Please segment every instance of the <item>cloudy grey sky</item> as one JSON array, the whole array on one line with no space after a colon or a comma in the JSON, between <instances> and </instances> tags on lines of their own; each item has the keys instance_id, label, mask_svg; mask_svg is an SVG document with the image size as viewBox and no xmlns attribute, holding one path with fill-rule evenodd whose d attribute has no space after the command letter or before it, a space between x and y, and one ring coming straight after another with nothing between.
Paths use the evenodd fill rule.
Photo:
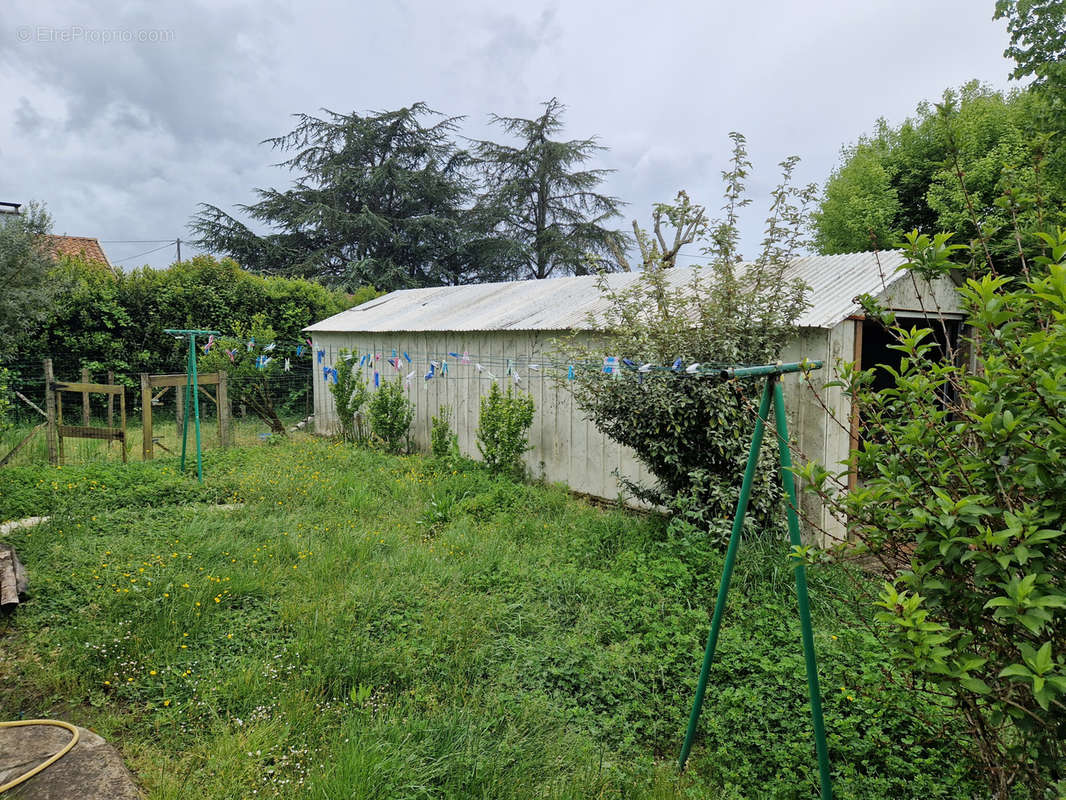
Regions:
<instances>
[{"instance_id":1,"label":"cloudy grey sky","mask_svg":"<svg viewBox=\"0 0 1066 800\"><path fill-rule=\"evenodd\" d=\"M693 198L717 208L731 129L747 135L755 171L750 185L756 202L743 224L745 253L758 247L767 193L777 180L777 163L792 153L803 158L798 179L822 184L839 157L840 147L869 130L880 115L898 123L920 102L973 78L1005 87L1010 65L1001 55L1007 41L1004 24L992 21L993 0L731 0L589 1L391 0L376 3L266 2L155 3L3 1L0 20L0 201L44 201L54 218L56 233L99 237L113 263L162 266L173 259L173 247L139 257L155 245L113 242L181 238L199 201L227 208L252 200L254 186L284 186L288 176L270 165L279 158L259 141L289 131L295 112L393 109L421 99L442 112L466 116L464 135L488 137L487 115L536 116L539 103L554 95L567 104L567 136L598 135L608 148L601 165L615 169L606 189L629 203L625 219L647 220L651 203L669 199L683 186Z\"/></svg>"}]
</instances>

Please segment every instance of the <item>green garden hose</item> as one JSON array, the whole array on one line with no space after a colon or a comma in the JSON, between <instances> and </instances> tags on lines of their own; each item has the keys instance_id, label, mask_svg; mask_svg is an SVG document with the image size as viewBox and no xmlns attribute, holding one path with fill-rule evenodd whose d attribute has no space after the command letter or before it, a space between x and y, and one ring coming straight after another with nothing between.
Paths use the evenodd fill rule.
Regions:
<instances>
[{"instance_id":1,"label":"green garden hose","mask_svg":"<svg viewBox=\"0 0 1066 800\"><path fill-rule=\"evenodd\" d=\"M45 719L33 719L16 721L0 722L0 728L8 728L35 725L47 725L59 727L69 730L72 734L72 738L63 748L36 767L11 781L0 785L0 795L31 778L56 762L73 749L79 740L80 736L78 729L73 725L64 721Z\"/></svg>"}]
</instances>

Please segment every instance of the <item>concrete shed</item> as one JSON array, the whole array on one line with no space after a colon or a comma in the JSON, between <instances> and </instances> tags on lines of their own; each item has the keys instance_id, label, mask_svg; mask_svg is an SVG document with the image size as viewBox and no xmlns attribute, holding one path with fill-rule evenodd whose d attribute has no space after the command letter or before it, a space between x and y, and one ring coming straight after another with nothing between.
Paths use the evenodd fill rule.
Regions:
<instances>
[{"instance_id":1,"label":"concrete shed","mask_svg":"<svg viewBox=\"0 0 1066 800\"><path fill-rule=\"evenodd\" d=\"M412 432L417 448L428 450L431 419L444 404L452 408L452 421L462 452L475 457L479 401L493 379L512 381L517 372L521 387L532 393L537 407L526 461L533 476L567 484L572 490L607 499L619 497L618 474L640 481L652 481L632 451L605 437L585 418L562 383L562 389L550 375L554 340L594 329L590 322L606 306L594 276L396 291L308 326L315 356L314 404L317 433L332 434L337 430L337 418L325 368L337 364L341 348L358 354L348 363L369 381L411 377L406 391L417 409ZM877 324L864 320L856 299L865 293L879 298L903 320L920 324L937 317L947 320L947 336L956 337L963 317L954 284L946 278L930 283L896 270L905 260L900 252L888 252L804 257L791 261L785 277L802 279L810 288L810 305L798 322L798 335L781 356L784 361L823 360L827 367L812 376L821 398L817 397L800 375L787 376L784 385L797 461L813 458L830 465L845 461L860 432L849 401L837 388L820 388L835 378L839 361L857 361L864 366L898 360ZM803 496L808 536L843 535L843 523L831 518L812 495ZM692 278L692 266L673 268L670 282L683 283ZM619 273L607 278L617 289L638 278L635 273ZM432 360L441 365L426 379Z\"/></svg>"}]
</instances>

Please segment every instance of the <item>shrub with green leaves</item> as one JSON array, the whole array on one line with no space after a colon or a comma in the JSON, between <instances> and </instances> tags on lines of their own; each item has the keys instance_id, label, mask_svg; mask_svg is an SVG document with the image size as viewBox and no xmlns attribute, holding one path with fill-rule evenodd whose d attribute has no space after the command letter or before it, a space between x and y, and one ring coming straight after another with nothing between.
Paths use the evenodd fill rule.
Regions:
<instances>
[{"instance_id":1,"label":"shrub with green leaves","mask_svg":"<svg viewBox=\"0 0 1066 800\"><path fill-rule=\"evenodd\" d=\"M13 403L12 401L13 397L10 387L10 371L0 366L0 431L6 429L11 423L9 417Z\"/></svg>"},{"instance_id":2,"label":"shrub with green leaves","mask_svg":"<svg viewBox=\"0 0 1066 800\"><path fill-rule=\"evenodd\" d=\"M609 375L596 366L608 355L638 363L671 364L679 358L685 363L765 363L774 361L795 331L793 324L805 307L805 285L784 278L784 268L800 244L814 187L798 189L789 185L796 159L783 162L784 177L775 194L761 254L751 264L743 264L739 249L738 212L746 204L744 182L749 167L742 137L734 133L733 169L726 174L725 217L721 222L708 221L703 206L693 205L682 192L676 204L655 207L653 235L637 231L644 267L638 279L616 290L605 279L600 286L606 310L590 322L603 333L593 342L578 338L559 344L573 362L592 365L567 382L580 406L600 431L633 450L657 481L653 487L622 481L639 499L668 507L706 528L733 515L755 418L743 385L713 381L685 373L620 371ZM758 469L748 517L751 531L766 531L775 517L780 491L776 468ZM704 241L709 263L683 282L672 278L674 260L681 246ZM762 456L772 460L776 443L767 439Z\"/></svg>"},{"instance_id":3,"label":"shrub with green leaves","mask_svg":"<svg viewBox=\"0 0 1066 800\"><path fill-rule=\"evenodd\" d=\"M339 359L335 364L336 382L328 385L335 402L336 411L341 430L342 439L347 442L362 443L368 439L367 420L363 410L372 394L362 372L351 365L355 355L343 347L339 352Z\"/></svg>"},{"instance_id":4,"label":"shrub with green leaves","mask_svg":"<svg viewBox=\"0 0 1066 800\"><path fill-rule=\"evenodd\" d=\"M377 441L383 445L388 452L398 453L409 449L409 431L414 415L414 407L404 394L402 379L398 377L392 381L383 381L379 389L371 398L368 405L368 414L371 432Z\"/></svg>"},{"instance_id":5,"label":"shrub with green leaves","mask_svg":"<svg viewBox=\"0 0 1066 800\"><path fill-rule=\"evenodd\" d=\"M244 405L271 428L271 435L286 436L285 427L277 412L277 400L270 380L281 374L283 359L272 356L266 348L276 342L276 333L264 314L254 314L249 324L234 320L231 336L218 337L208 352L200 356L200 372L221 371L227 373L229 398L235 404Z\"/></svg>"},{"instance_id":6,"label":"shrub with green leaves","mask_svg":"<svg viewBox=\"0 0 1066 800\"><path fill-rule=\"evenodd\" d=\"M534 413L534 402L532 396L508 386L507 391L501 391L498 382L493 381L488 394L481 397L479 423L477 434L477 447L491 473L520 477L524 471L522 456L530 447L526 434L532 424Z\"/></svg>"},{"instance_id":7,"label":"shrub with green leaves","mask_svg":"<svg viewBox=\"0 0 1066 800\"><path fill-rule=\"evenodd\" d=\"M992 797L1017 797L1023 784L1033 797L1047 797L1049 783L1066 790L1066 494L1066 446L1066 231L1041 235L1043 248L1024 254L1030 274L1020 280L990 273L967 281L961 292L980 366L973 374L958 353L939 358L930 328L903 328L867 298L867 315L879 317L895 337L903 358L891 388L873 392L874 369L844 371L843 387L859 404L868 436L855 458L865 482L842 498L825 489L843 477L811 464L805 470L840 514L846 514L861 550L892 576L876 602L883 640L915 691L928 693L930 703L947 704L967 724L972 755L981 764ZM908 237L909 268L921 276L949 274L956 249L945 234L931 238L915 233Z\"/></svg>"},{"instance_id":8,"label":"shrub with green leaves","mask_svg":"<svg viewBox=\"0 0 1066 800\"><path fill-rule=\"evenodd\" d=\"M442 405L439 409L437 414L432 417L430 441L431 445L431 453L434 458L445 459L457 453L458 449L456 438L451 426L452 408L448 405Z\"/></svg>"}]
</instances>

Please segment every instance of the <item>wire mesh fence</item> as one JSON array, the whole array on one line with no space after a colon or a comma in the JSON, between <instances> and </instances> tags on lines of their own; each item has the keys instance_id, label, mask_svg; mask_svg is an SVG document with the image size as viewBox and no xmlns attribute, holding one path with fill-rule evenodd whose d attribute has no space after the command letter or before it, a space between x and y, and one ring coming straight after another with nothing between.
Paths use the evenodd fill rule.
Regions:
<instances>
[{"instance_id":1,"label":"wire mesh fence","mask_svg":"<svg viewBox=\"0 0 1066 800\"><path fill-rule=\"evenodd\" d=\"M80 464L98 461L122 461L123 444L128 459L140 460L144 451L143 402L141 374L107 370L96 364L83 365L70 359L56 358L51 362L54 382L114 384L125 387L125 442L64 436L63 464ZM43 361L18 361L4 365L9 372L9 389L13 397L8 428L0 430L0 460L8 456L5 466L49 463L47 419L48 389ZM250 379L262 385L287 430L313 413L312 370L309 364L297 364L288 372ZM151 428L155 458L181 453L184 383L166 391L153 391ZM120 423L119 401L115 396L89 392L87 407L83 393L75 391L62 393L63 422L69 425L114 430ZM229 446L244 446L261 443L272 435L271 426L237 400L233 402L226 432ZM199 392L202 445L205 451L222 447L216 402L217 394L209 385L206 392ZM245 378L229 376L229 396L239 398ZM189 407L189 447L195 447L192 428L194 413ZM182 370L174 369L170 374L183 374ZM10 452L24 441L16 453Z\"/></svg>"}]
</instances>

